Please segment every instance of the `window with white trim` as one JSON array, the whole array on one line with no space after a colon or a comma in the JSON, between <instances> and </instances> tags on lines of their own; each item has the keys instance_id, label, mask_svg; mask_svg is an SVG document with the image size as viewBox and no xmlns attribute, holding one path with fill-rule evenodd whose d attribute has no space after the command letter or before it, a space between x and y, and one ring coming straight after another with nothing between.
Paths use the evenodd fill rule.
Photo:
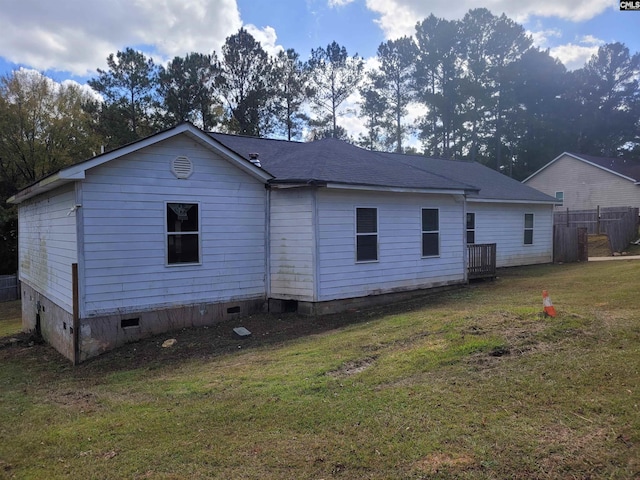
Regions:
<instances>
[{"instance_id":1,"label":"window with white trim","mask_svg":"<svg viewBox=\"0 0 640 480\"><path fill-rule=\"evenodd\" d=\"M430 257L439 255L439 210L431 208L422 208L422 257Z\"/></svg>"},{"instance_id":2,"label":"window with white trim","mask_svg":"<svg viewBox=\"0 0 640 480\"><path fill-rule=\"evenodd\" d=\"M466 240L467 244L475 244L475 213L466 212Z\"/></svg>"},{"instance_id":3,"label":"window with white trim","mask_svg":"<svg viewBox=\"0 0 640 480\"><path fill-rule=\"evenodd\" d=\"M377 208L356 208L356 262L378 261L378 229Z\"/></svg>"},{"instance_id":4,"label":"window with white trim","mask_svg":"<svg viewBox=\"0 0 640 480\"><path fill-rule=\"evenodd\" d=\"M556 201L555 206L563 206L564 200L564 192L562 191L556 191L555 194Z\"/></svg>"},{"instance_id":5,"label":"window with white trim","mask_svg":"<svg viewBox=\"0 0 640 480\"><path fill-rule=\"evenodd\" d=\"M532 245L533 243L534 216L535 215L531 213L526 213L528 214L524 214L524 245Z\"/></svg>"},{"instance_id":6,"label":"window with white trim","mask_svg":"<svg viewBox=\"0 0 640 480\"><path fill-rule=\"evenodd\" d=\"M167 256L167 264L171 265L178 264L189 264L200 263L199 205L194 203L166 203L166 212Z\"/></svg>"}]
</instances>

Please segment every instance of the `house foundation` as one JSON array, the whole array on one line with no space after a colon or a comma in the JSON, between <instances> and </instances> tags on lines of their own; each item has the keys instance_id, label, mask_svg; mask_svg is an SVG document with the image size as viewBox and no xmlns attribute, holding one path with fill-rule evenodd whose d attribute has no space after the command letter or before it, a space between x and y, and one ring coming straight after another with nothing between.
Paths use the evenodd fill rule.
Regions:
<instances>
[{"instance_id":1,"label":"house foundation","mask_svg":"<svg viewBox=\"0 0 640 480\"><path fill-rule=\"evenodd\" d=\"M28 285L22 283L22 321L23 331L38 334L65 357L73 362L82 362L125 344L158 334L167 333L185 328L205 326L263 311L265 306L264 297L216 303L202 303L194 305L185 305L152 310L105 315L79 319L78 324L79 332L74 336L73 315ZM74 342L77 337L77 358Z\"/></svg>"}]
</instances>

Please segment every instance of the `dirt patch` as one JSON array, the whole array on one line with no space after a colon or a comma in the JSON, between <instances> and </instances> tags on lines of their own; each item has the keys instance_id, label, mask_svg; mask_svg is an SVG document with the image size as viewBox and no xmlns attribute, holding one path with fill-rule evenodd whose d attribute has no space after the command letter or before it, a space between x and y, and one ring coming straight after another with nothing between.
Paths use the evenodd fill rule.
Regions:
<instances>
[{"instance_id":1,"label":"dirt patch","mask_svg":"<svg viewBox=\"0 0 640 480\"><path fill-rule=\"evenodd\" d=\"M338 378L351 376L361 372L365 370L371 366L375 361L377 357L369 357L365 358L347 362L338 369L327 373L327 375Z\"/></svg>"},{"instance_id":2,"label":"dirt patch","mask_svg":"<svg viewBox=\"0 0 640 480\"><path fill-rule=\"evenodd\" d=\"M433 453L416 462L414 466L416 469L431 475L435 475L443 469L450 473L457 471L463 471L473 467L476 463L473 457L463 454Z\"/></svg>"},{"instance_id":3,"label":"dirt patch","mask_svg":"<svg viewBox=\"0 0 640 480\"><path fill-rule=\"evenodd\" d=\"M610 247L609 240L607 235L588 235L588 257L604 257L611 256L612 252Z\"/></svg>"},{"instance_id":4,"label":"dirt patch","mask_svg":"<svg viewBox=\"0 0 640 480\"><path fill-rule=\"evenodd\" d=\"M102 374L130 369L132 365L139 365L151 370L177 365L184 361L210 358L246 349L282 344L311 335L323 334L345 326L374 320L390 314L401 314L433 303L435 297L430 291L424 294L399 303L392 303L364 309L354 309L335 314L315 317L305 316L295 313L272 314L264 313L221 322L212 326L187 328L147 338L128 344L89 360L76 367L46 344L38 344L30 335L22 334L0 339L0 360L19 357L37 364L45 358L53 370L70 368L78 376L85 376L95 371ZM248 338L239 338L232 329L243 326L252 333ZM167 348L161 347L167 339L176 339L175 345ZM369 352L366 358L375 358L374 352Z\"/></svg>"}]
</instances>

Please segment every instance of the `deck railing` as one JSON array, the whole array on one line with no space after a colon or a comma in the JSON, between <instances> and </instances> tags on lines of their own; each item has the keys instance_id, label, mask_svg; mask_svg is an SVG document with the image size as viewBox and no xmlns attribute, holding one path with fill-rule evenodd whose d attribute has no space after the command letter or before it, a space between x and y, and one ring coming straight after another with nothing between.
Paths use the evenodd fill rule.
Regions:
<instances>
[{"instance_id":1,"label":"deck railing","mask_svg":"<svg viewBox=\"0 0 640 480\"><path fill-rule=\"evenodd\" d=\"M473 244L467 245L468 255L468 276L469 280L481 278L492 278L496 276L496 243L491 244Z\"/></svg>"}]
</instances>

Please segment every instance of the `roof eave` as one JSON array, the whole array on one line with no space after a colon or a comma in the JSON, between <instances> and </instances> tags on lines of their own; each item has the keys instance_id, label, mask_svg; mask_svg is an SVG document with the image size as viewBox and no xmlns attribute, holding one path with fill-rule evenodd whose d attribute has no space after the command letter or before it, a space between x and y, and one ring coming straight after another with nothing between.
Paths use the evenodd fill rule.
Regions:
<instances>
[{"instance_id":1,"label":"roof eave","mask_svg":"<svg viewBox=\"0 0 640 480\"><path fill-rule=\"evenodd\" d=\"M378 185L356 184L352 184L333 182L328 182L326 186L328 188L352 190L367 190L391 192L404 193L420 193L439 194L464 195L472 192L476 192L479 190L469 190L462 188L453 188L449 189L437 188L418 188L408 187L386 186Z\"/></svg>"},{"instance_id":2,"label":"roof eave","mask_svg":"<svg viewBox=\"0 0 640 480\"><path fill-rule=\"evenodd\" d=\"M549 200L538 200L516 199L500 199L484 198L480 198L468 197L467 200L471 203L498 203L521 204L538 204L555 205L558 201L557 199Z\"/></svg>"}]
</instances>

